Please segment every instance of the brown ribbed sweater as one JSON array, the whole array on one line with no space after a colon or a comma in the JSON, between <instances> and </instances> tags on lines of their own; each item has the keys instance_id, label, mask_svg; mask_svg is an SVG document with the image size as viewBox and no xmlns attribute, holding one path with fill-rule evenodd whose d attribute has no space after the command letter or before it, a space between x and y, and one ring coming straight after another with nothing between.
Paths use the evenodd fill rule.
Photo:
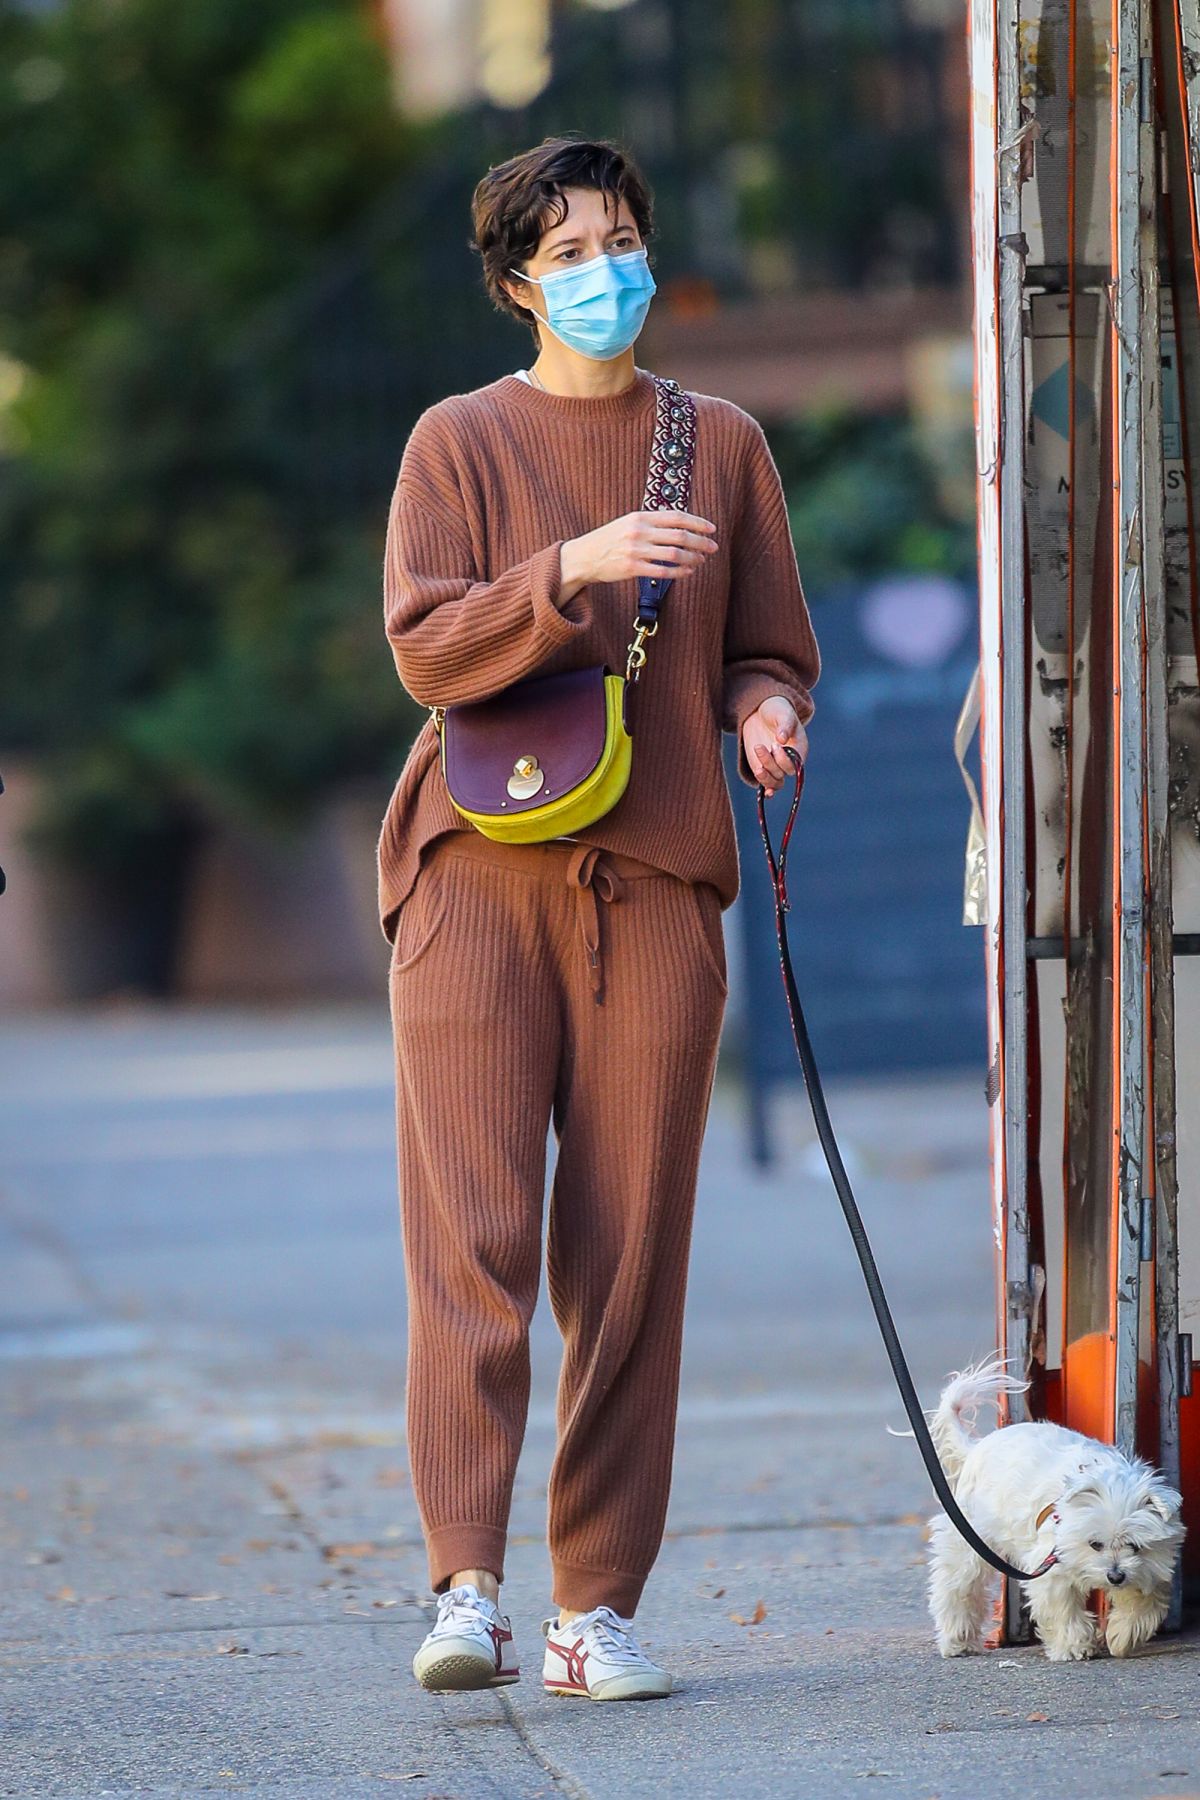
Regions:
<instances>
[{"instance_id":1,"label":"brown ribbed sweater","mask_svg":"<svg viewBox=\"0 0 1200 1800\"><path fill-rule=\"evenodd\" d=\"M416 701L429 707L483 699L524 678L603 662L623 673L637 599L637 580L588 585L561 601L561 545L641 506L655 418L654 380L638 367L633 383L617 395L591 398L547 394L512 375L437 402L419 417L406 444L389 514L384 569L385 628L401 682ZM715 522L718 550L670 588L632 700L633 760L628 787L611 812L574 834L583 841L639 858L691 882L713 882L727 908L737 896L740 875L732 810L720 752L720 731L738 732L737 772L755 786L739 735L744 721L769 695L784 694L807 724L821 662L796 564L781 482L761 428L751 415L723 398L696 393L697 437L690 510ZM397 911L414 885L423 848L437 835L467 826L450 801L440 767L438 737L430 717L414 740L387 809L378 846L379 910L384 938L393 942Z\"/></svg>"}]
</instances>

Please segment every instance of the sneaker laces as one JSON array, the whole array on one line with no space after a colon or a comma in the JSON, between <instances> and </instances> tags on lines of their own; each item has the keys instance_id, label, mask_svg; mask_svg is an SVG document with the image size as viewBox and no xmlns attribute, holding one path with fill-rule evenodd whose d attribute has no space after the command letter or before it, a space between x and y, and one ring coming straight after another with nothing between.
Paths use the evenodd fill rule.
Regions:
<instances>
[{"instance_id":1,"label":"sneaker laces","mask_svg":"<svg viewBox=\"0 0 1200 1800\"><path fill-rule=\"evenodd\" d=\"M457 1588L451 1588L437 1596L438 1616L433 1630L440 1633L464 1628L477 1631L480 1626L482 1613L484 1625L492 1623L491 1613L497 1610L492 1602L465 1583Z\"/></svg>"},{"instance_id":2,"label":"sneaker laces","mask_svg":"<svg viewBox=\"0 0 1200 1800\"><path fill-rule=\"evenodd\" d=\"M580 1628L592 1627L606 1658L616 1662L644 1662L646 1658L632 1633L631 1623L621 1618L611 1607L602 1604L583 1618L571 1623Z\"/></svg>"}]
</instances>

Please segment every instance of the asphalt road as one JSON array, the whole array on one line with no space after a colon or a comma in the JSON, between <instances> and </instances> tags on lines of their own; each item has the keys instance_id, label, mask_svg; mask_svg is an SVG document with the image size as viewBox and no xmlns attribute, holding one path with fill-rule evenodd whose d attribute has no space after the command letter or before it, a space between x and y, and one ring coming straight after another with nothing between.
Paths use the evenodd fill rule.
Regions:
<instances>
[{"instance_id":1,"label":"asphalt road","mask_svg":"<svg viewBox=\"0 0 1200 1800\"><path fill-rule=\"evenodd\" d=\"M513 1615L524 1678L502 1694L427 1695L414 1684L409 1662L433 1615L403 1442L404 1292L395 1192L390 1048L385 1007L270 1014L132 1008L7 1022L0 1031L0 1537L2 1548L0 1794L28 1796L380 1796L402 1791L436 1800L692 1796L1135 1797L1200 1795L1194 1625L1127 1660L1051 1666L1034 1645L942 1662L925 1609L923 1524L935 1504L905 1422L855 1256L799 1095L778 1104L782 1162L768 1177L747 1169L736 1093L719 1085L711 1115L694 1236L676 1461L666 1541L637 1616L643 1640L677 1676L670 1699L598 1706L541 1692L538 1620L551 1607L543 1532L558 1342L543 1287L534 1328L534 1398L514 1503L504 1605ZM977 1076L829 1086L831 1108L920 1392L929 1405L944 1374L994 1341L984 1101Z\"/></svg>"}]
</instances>

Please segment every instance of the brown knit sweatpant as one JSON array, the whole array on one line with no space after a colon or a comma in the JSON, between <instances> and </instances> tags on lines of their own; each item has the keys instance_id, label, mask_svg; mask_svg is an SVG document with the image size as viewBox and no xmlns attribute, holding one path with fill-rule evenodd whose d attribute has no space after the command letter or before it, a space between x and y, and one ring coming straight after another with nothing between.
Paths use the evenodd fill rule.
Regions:
<instances>
[{"instance_id":1,"label":"brown knit sweatpant","mask_svg":"<svg viewBox=\"0 0 1200 1800\"><path fill-rule=\"evenodd\" d=\"M548 1293L565 1344L557 1397L558 1441L547 1494L554 1603L581 1612L603 1602L631 1617L660 1546L671 1478L686 1279L698 1167L727 989L718 892L709 883L692 884L640 861L580 843L499 844L470 829L436 838L399 914L389 981L397 1068L398 1165L409 1314L406 1416L411 1471L435 1592L463 1567L487 1567L503 1580L508 1515L531 1389L528 1330L539 1287L548 1126L558 1145L547 1230Z\"/></svg>"}]
</instances>

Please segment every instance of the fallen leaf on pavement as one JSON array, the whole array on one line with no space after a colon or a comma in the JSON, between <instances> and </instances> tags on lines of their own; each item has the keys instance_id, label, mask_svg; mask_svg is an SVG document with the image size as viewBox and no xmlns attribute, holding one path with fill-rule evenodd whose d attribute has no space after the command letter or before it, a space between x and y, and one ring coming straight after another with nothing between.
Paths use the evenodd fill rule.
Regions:
<instances>
[{"instance_id":1,"label":"fallen leaf on pavement","mask_svg":"<svg viewBox=\"0 0 1200 1800\"><path fill-rule=\"evenodd\" d=\"M768 1614L764 1602L760 1599L757 1603L754 1613L749 1620L738 1614L729 1614L732 1620L742 1626L755 1625L762 1622Z\"/></svg>"}]
</instances>

